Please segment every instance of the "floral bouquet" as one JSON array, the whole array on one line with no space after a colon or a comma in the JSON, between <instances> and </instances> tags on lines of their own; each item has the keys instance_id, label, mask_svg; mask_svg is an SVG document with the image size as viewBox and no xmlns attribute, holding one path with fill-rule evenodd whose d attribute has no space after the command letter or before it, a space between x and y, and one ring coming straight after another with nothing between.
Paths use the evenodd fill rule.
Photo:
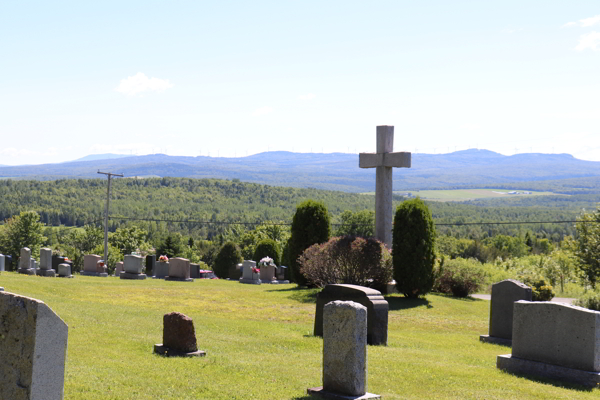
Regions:
<instances>
[{"instance_id":1,"label":"floral bouquet","mask_svg":"<svg viewBox=\"0 0 600 400\"><path fill-rule=\"evenodd\" d=\"M158 260L160 262L168 262L168 257L165 255L161 255Z\"/></svg>"},{"instance_id":2,"label":"floral bouquet","mask_svg":"<svg viewBox=\"0 0 600 400\"><path fill-rule=\"evenodd\" d=\"M270 266L275 267L276 267L275 262L274 264L273 259L267 256L267 257L262 258L259 262L258 265L260 268L265 268Z\"/></svg>"},{"instance_id":3,"label":"floral bouquet","mask_svg":"<svg viewBox=\"0 0 600 400\"><path fill-rule=\"evenodd\" d=\"M256 274L260 273L260 269L256 267L253 267L252 270L252 272Z\"/></svg>"}]
</instances>

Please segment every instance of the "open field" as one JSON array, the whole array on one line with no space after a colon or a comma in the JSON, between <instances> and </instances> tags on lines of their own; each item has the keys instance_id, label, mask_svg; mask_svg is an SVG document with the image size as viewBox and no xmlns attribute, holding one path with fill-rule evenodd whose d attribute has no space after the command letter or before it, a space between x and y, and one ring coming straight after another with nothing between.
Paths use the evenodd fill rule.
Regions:
<instances>
[{"instance_id":1,"label":"open field","mask_svg":"<svg viewBox=\"0 0 600 400\"><path fill-rule=\"evenodd\" d=\"M172 282L150 279L138 281L78 276L74 279L45 278L4 271L0 276L0 284L5 290L45 301L69 326L68 356L65 383L65 400L154 399L307 399L306 388L321 385L322 364L322 340L312 336L316 289L296 289L295 285L245 285L225 280L197 280L192 283ZM578 387L564 387L555 382L535 380L503 373L495 368L496 355L510 353L510 348L478 342L478 336L488 330L489 301L473 299L461 300L439 295L430 295L424 300L407 300L395 294L387 297L390 306L388 347L368 346L369 390L387 399L599 399L600 389L588 390ZM153 344L162 342L162 315L172 311L179 311L194 319L199 349L207 351L207 357L190 359L165 358L152 354Z\"/></svg>"},{"instance_id":2,"label":"open field","mask_svg":"<svg viewBox=\"0 0 600 400\"><path fill-rule=\"evenodd\" d=\"M549 192L539 192L518 190L494 189L458 189L454 190L438 190L406 191L402 191L394 192L394 194L399 194L410 193L414 196L419 196L420 198L435 201L464 201L477 199L496 198L511 198L521 196L538 196L555 195L555 193ZM510 195L509 192L518 192ZM524 192L530 193L525 195Z\"/></svg>"}]
</instances>

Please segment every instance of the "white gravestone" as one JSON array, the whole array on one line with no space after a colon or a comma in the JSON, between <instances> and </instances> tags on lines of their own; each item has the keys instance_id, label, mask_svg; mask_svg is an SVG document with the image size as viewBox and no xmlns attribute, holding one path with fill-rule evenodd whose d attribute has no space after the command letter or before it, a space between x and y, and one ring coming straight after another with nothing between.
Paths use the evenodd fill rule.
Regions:
<instances>
[{"instance_id":1,"label":"white gravestone","mask_svg":"<svg viewBox=\"0 0 600 400\"><path fill-rule=\"evenodd\" d=\"M19 399L34 400L62 400L64 393L64 382L65 362L67 351L68 328L64 321L59 317L42 301L6 292L0 292L0 351L0 399L13 400Z\"/></svg>"},{"instance_id":2,"label":"white gravestone","mask_svg":"<svg viewBox=\"0 0 600 400\"><path fill-rule=\"evenodd\" d=\"M41 248L40 251L40 268L36 271L37 275L51 277L56 277L56 271L52 267L52 250L48 248Z\"/></svg>"},{"instance_id":3,"label":"white gravestone","mask_svg":"<svg viewBox=\"0 0 600 400\"><path fill-rule=\"evenodd\" d=\"M142 273L143 265L143 259L141 256L133 255L125 255L124 260L124 272L120 272L120 279L146 279L146 275Z\"/></svg>"},{"instance_id":4,"label":"white gravestone","mask_svg":"<svg viewBox=\"0 0 600 400\"><path fill-rule=\"evenodd\" d=\"M398 167L411 168L411 152L393 152L394 126L377 126L376 130L377 140L377 153L360 153L359 158L359 168L376 168L376 189L375 198L376 202L375 206L376 210L375 217L375 237L390 248L392 247L392 223L393 219L392 198L393 187L392 172L392 167Z\"/></svg>"},{"instance_id":5,"label":"white gravestone","mask_svg":"<svg viewBox=\"0 0 600 400\"><path fill-rule=\"evenodd\" d=\"M23 248L22 248L20 252L19 263L19 267L18 272L23 274L34 275L35 273L35 269L31 267L31 251L29 248L25 247Z\"/></svg>"},{"instance_id":6,"label":"white gravestone","mask_svg":"<svg viewBox=\"0 0 600 400\"><path fill-rule=\"evenodd\" d=\"M260 275L260 271L259 273L253 272L256 267L256 262L251 260L244 260L242 264L242 278L240 278L240 283L255 284L261 284Z\"/></svg>"},{"instance_id":7,"label":"white gravestone","mask_svg":"<svg viewBox=\"0 0 600 400\"><path fill-rule=\"evenodd\" d=\"M324 305L323 328L323 387L308 389L308 393L315 396L326 398L336 398L345 399L349 398L372 399L380 398L379 395L367 393L367 308L357 302L336 300Z\"/></svg>"}]
</instances>

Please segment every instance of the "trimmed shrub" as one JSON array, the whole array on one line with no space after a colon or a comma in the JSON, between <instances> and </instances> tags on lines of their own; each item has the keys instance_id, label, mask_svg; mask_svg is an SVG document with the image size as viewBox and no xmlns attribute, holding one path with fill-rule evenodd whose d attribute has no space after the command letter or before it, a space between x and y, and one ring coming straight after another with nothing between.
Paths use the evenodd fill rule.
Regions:
<instances>
[{"instance_id":1,"label":"trimmed shrub","mask_svg":"<svg viewBox=\"0 0 600 400\"><path fill-rule=\"evenodd\" d=\"M553 288L543 277L537 276L526 276L520 280L524 283L532 288L532 301L549 301L556 296L555 295Z\"/></svg>"},{"instance_id":2,"label":"trimmed shrub","mask_svg":"<svg viewBox=\"0 0 600 400\"><path fill-rule=\"evenodd\" d=\"M485 272L478 266L479 262L472 260L467 260L459 258L441 263L438 269L433 289L437 292L451 294L456 297L466 297L480 289L485 279Z\"/></svg>"},{"instance_id":3,"label":"trimmed shrub","mask_svg":"<svg viewBox=\"0 0 600 400\"><path fill-rule=\"evenodd\" d=\"M293 218L291 229L291 236L288 243L289 249L289 267L291 271L291 278L300 286L305 286L308 282L304 275L301 273L298 258L306 249L314 244L319 244L328 241L330 236L330 217L324 203L311 200L307 200L299 204Z\"/></svg>"},{"instance_id":4,"label":"trimmed shrub","mask_svg":"<svg viewBox=\"0 0 600 400\"><path fill-rule=\"evenodd\" d=\"M433 269L435 261L435 251L434 251L436 232L430 211L421 199L417 198L412 200L405 201L397 208L394 220L393 237L393 260L394 276L398 292L403 294L407 297L414 298L427 294L432 288L434 281Z\"/></svg>"},{"instance_id":5,"label":"trimmed shrub","mask_svg":"<svg viewBox=\"0 0 600 400\"><path fill-rule=\"evenodd\" d=\"M588 292L578 299L572 303L577 306L586 308L597 311L600 311L600 293L594 292Z\"/></svg>"},{"instance_id":6,"label":"trimmed shrub","mask_svg":"<svg viewBox=\"0 0 600 400\"><path fill-rule=\"evenodd\" d=\"M309 284L319 287L323 287L327 284L352 284L377 288L381 287L391 280L392 274L391 254L384 244L373 238L368 239L351 236L333 237L327 243L311 245L298 259L300 266L300 271L306 278Z\"/></svg>"},{"instance_id":7,"label":"trimmed shrub","mask_svg":"<svg viewBox=\"0 0 600 400\"><path fill-rule=\"evenodd\" d=\"M270 257L277 266L281 266L281 254L278 243L274 240L270 239L262 239L258 244L254 252L253 260L258 263L262 258L266 257Z\"/></svg>"},{"instance_id":8,"label":"trimmed shrub","mask_svg":"<svg viewBox=\"0 0 600 400\"><path fill-rule=\"evenodd\" d=\"M213 270L219 278L224 279L229 277L229 269L232 265L236 265L242 262L242 258L240 249L235 243L231 242L226 242L222 247L218 253L215 259L214 266Z\"/></svg>"}]
</instances>

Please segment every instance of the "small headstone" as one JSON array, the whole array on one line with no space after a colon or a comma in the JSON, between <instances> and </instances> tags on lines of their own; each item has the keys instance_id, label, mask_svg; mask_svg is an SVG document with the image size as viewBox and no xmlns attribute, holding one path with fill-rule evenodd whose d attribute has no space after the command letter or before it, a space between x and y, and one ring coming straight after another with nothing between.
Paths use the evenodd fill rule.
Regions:
<instances>
[{"instance_id":1,"label":"small headstone","mask_svg":"<svg viewBox=\"0 0 600 400\"><path fill-rule=\"evenodd\" d=\"M164 280L174 281L193 282L193 280L190 276L190 263L188 259L176 257L169 260L169 275Z\"/></svg>"},{"instance_id":2,"label":"small headstone","mask_svg":"<svg viewBox=\"0 0 600 400\"><path fill-rule=\"evenodd\" d=\"M67 351L68 326L46 304L38 300L6 292L0 292L0 399L55 400L63 400L65 363Z\"/></svg>"},{"instance_id":3,"label":"small headstone","mask_svg":"<svg viewBox=\"0 0 600 400\"><path fill-rule=\"evenodd\" d=\"M367 342L371 345L387 345L388 321L389 304L378 290L356 285L340 284L331 284L326 286L317 296L314 330L314 336L323 336L323 309L325 304L335 300L339 300L354 301L368 308L368 327Z\"/></svg>"},{"instance_id":4,"label":"small headstone","mask_svg":"<svg viewBox=\"0 0 600 400\"><path fill-rule=\"evenodd\" d=\"M173 312L164 315L163 320L163 343L154 345L154 352L158 354L169 356L205 356L206 352L198 350L194 327L192 319L183 314L177 312Z\"/></svg>"},{"instance_id":5,"label":"small headstone","mask_svg":"<svg viewBox=\"0 0 600 400\"><path fill-rule=\"evenodd\" d=\"M84 270L80 272L83 275L91 276L108 277L108 273L106 272L106 268L101 260L100 256L91 254L93 255L84 255Z\"/></svg>"},{"instance_id":6,"label":"small headstone","mask_svg":"<svg viewBox=\"0 0 600 400\"><path fill-rule=\"evenodd\" d=\"M6 271L5 270L5 256L2 254L0 254L0 272Z\"/></svg>"},{"instance_id":7,"label":"small headstone","mask_svg":"<svg viewBox=\"0 0 600 400\"><path fill-rule=\"evenodd\" d=\"M29 248L25 247L20 250L19 267L18 272L22 274L35 275L35 268L31 268L31 252Z\"/></svg>"},{"instance_id":8,"label":"small headstone","mask_svg":"<svg viewBox=\"0 0 600 400\"><path fill-rule=\"evenodd\" d=\"M585 386L596 387L600 384L600 312L562 303L518 301L514 304L512 346L512 354L497 356L497 368L514 373L536 375L580 384Z\"/></svg>"},{"instance_id":9,"label":"small headstone","mask_svg":"<svg viewBox=\"0 0 600 400\"><path fill-rule=\"evenodd\" d=\"M242 263L240 263L235 265L231 265L228 272L228 276L230 280L239 280L242 276Z\"/></svg>"},{"instance_id":10,"label":"small headstone","mask_svg":"<svg viewBox=\"0 0 600 400\"><path fill-rule=\"evenodd\" d=\"M71 265L66 263L63 263L58 265L58 277L69 278L74 278L74 277L71 272Z\"/></svg>"},{"instance_id":11,"label":"small headstone","mask_svg":"<svg viewBox=\"0 0 600 400\"><path fill-rule=\"evenodd\" d=\"M125 255L124 260L124 271L120 275L120 279L146 279L146 275L142 273L143 265L143 259L141 256L133 255Z\"/></svg>"},{"instance_id":12,"label":"small headstone","mask_svg":"<svg viewBox=\"0 0 600 400\"><path fill-rule=\"evenodd\" d=\"M55 277L57 272L52 267L52 250L48 248L41 248L40 251L40 268L36 272L38 276Z\"/></svg>"},{"instance_id":13,"label":"small headstone","mask_svg":"<svg viewBox=\"0 0 600 400\"><path fill-rule=\"evenodd\" d=\"M199 264L194 263L190 263L190 277L195 279L200 278L199 271L200 271L200 267Z\"/></svg>"},{"instance_id":14,"label":"small headstone","mask_svg":"<svg viewBox=\"0 0 600 400\"><path fill-rule=\"evenodd\" d=\"M114 273L116 277L119 277L122 272L124 272L124 262L120 261L115 264L115 269Z\"/></svg>"},{"instance_id":15,"label":"small headstone","mask_svg":"<svg viewBox=\"0 0 600 400\"><path fill-rule=\"evenodd\" d=\"M242 266L242 278L239 279L240 283L255 284L261 284L260 276L260 272L256 266L256 262L251 260L244 260Z\"/></svg>"},{"instance_id":16,"label":"small headstone","mask_svg":"<svg viewBox=\"0 0 600 400\"><path fill-rule=\"evenodd\" d=\"M484 342L506 345L510 346L512 341L513 319L513 306L515 302L521 300L528 301L532 301L532 289L526 285L516 280L509 279L493 284L492 287L490 310L489 335L481 335L480 340Z\"/></svg>"},{"instance_id":17,"label":"small headstone","mask_svg":"<svg viewBox=\"0 0 600 400\"><path fill-rule=\"evenodd\" d=\"M5 255L5 267L6 271L12 271L13 269L13 263L12 256L10 255Z\"/></svg>"},{"instance_id":18,"label":"small headstone","mask_svg":"<svg viewBox=\"0 0 600 400\"><path fill-rule=\"evenodd\" d=\"M154 273L153 278L158 279L163 279L167 277L169 273L169 262L158 261L155 265L153 272Z\"/></svg>"},{"instance_id":19,"label":"small headstone","mask_svg":"<svg viewBox=\"0 0 600 400\"><path fill-rule=\"evenodd\" d=\"M381 397L367 392L367 307L352 301L332 301L325 305L323 312L324 329L323 334L323 387L307 389L309 394L323 398L332 399L375 399Z\"/></svg>"},{"instance_id":20,"label":"small headstone","mask_svg":"<svg viewBox=\"0 0 600 400\"><path fill-rule=\"evenodd\" d=\"M153 276L154 268L154 267L156 263L156 256L154 255L147 255L146 258L145 263L146 271L145 271L148 276Z\"/></svg>"}]
</instances>

